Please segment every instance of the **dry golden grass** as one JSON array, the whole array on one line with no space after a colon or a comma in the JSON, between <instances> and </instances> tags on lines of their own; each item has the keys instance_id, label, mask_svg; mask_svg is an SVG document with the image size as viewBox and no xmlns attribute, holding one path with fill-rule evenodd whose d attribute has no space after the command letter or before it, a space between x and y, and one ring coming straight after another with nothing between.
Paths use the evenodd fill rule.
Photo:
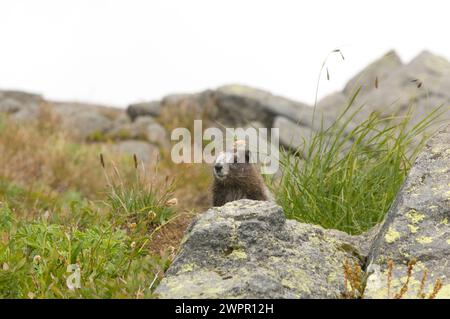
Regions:
<instances>
[{"instance_id":1,"label":"dry golden grass","mask_svg":"<svg viewBox=\"0 0 450 319\"><path fill-rule=\"evenodd\" d=\"M424 269L423 273L417 293L415 297L422 299L428 298L429 299L435 299L437 295L442 287L442 281L440 278L436 279L432 291L428 292L428 297L424 290L427 277L428 273L428 269ZM401 299L405 297L407 292L408 292L414 268L417 262L415 258L412 258L407 264L407 275L405 281L398 292L392 297L395 299ZM395 265L393 261L389 259L388 264L388 274L387 278L388 294L387 298L390 298L390 291L392 284L392 272Z\"/></svg>"},{"instance_id":2,"label":"dry golden grass","mask_svg":"<svg viewBox=\"0 0 450 319\"><path fill-rule=\"evenodd\" d=\"M59 120L48 108L43 108L40 116L34 123L18 124L4 117L0 119L0 180L26 188L27 194L38 193L37 198L28 198L21 211L22 217L32 217L37 213L44 213L39 208L39 202L44 195L54 201L67 192L79 193L81 198L95 201L104 199L107 184L99 155L104 152L103 161L107 171L114 175L114 165L118 169L125 180L135 179L135 165L133 157L107 152L103 144L87 143L79 142L61 129L58 124ZM162 152L161 160L157 163L145 165L144 169L147 173L147 183L155 183L155 178L163 179L169 176L175 180L174 195L177 199L177 205L173 208L181 215L163 227L155 238L152 250L157 251L163 251L164 246L170 246L177 247L185 231L193 216L209 207L210 203L209 190L211 180L209 168L205 165L185 164L174 164L170 159L170 155L167 150ZM3 194L0 188L0 199L9 194ZM58 214L65 214L62 210Z\"/></svg>"},{"instance_id":3,"label":"dry golden grass","mask_svg":"<svg viewBox=\"0 0 450 319\"><path fill-rule=\"evenodd\" d=\"M215 104L214 98L211 96L205 96L200 103L195 97L186 98L174 103L165 105L161 112L161 113L157 120L170 132L176 128L186 128L192 133L194 129L194 120L202 120L203 129L205 129L213 124L213 126L217 126L213 119L217 110Z\"/></svg>"},{"instance_id":4,"label":"dry golden grass","mask_svg":"<svg viewBox=\"0 0 450 319\"><path fill-rule=\"evenodd\" d=\"M346 259L343 265L344 277L344 288L345 290L342 297L345 299L351 299L362 298L364 293L365 285L365 276L359 264L355 263L352 263L347 260Z\"/></svg>"},{"instance_id":5,"label":"dry golden grass","mask_svg":"<svg viewBox=\"0 0 450 319\"><path fill-rule=\"evenodd\" d=\"M207 165L201 165L189 163L175 164L171 161L169 151L162 154L163 161L160 164L162 171L168 174L175 174L178 186L176 190L177 197L180 198L180 207L186 210L190 210L201 211L209 207L211 202L210 193L210 186L212 182L210 167ZM158 120L170 133L173 129L182 127L188 129L192 134L194 130L194 120L203 120L203 131L212 123L213 101L202 107L198 103L195 99L184 99L179 104L171 105L165 105Z\"/></svg>"},{"instance_id":6,"label":"dry golden grass","mask_svg":"<svg viewBox=\"0 0 450 319\"><path fill-rule=\"evenodd\" d=\"M67 134L57 129L57 124L53 122L53 118L47 116L34 123L20 124L4 119L2 121L0 139L0 178L22 185L32 186L37 185L45 188L49 191L63 192L71 190L75 190L88 197L92 197L105 187L98 161L99 146L93 145L82 145L72 141Z\"/></svg>"},{"instance_id":7,"label":"dry golden grass","mask_svg":"<svg viewBox=\"0 0 450 319\"><path fill-rule=\"evenodd\" d=\"M363 298L367 278L365 273L358 264L350 262L346 260L343 265L344 279L344 284L345 290L342 296L345 299L356 299ZM393 284L393 272L395 265L393 261L390 259L387 263L387 272L386 276L387 294L386 299L402 299L406 297L409 290L414 268L417 260L413 259L408 262L406 279L399 289L397 293L392 294L391 292ZM442 281L439 277L435 282L432 290L427 293L425 291L425 286L428 273L428 269L424 269L416 297L420 299L435 299L443 285Z\"/></svg>"}]
</instances>

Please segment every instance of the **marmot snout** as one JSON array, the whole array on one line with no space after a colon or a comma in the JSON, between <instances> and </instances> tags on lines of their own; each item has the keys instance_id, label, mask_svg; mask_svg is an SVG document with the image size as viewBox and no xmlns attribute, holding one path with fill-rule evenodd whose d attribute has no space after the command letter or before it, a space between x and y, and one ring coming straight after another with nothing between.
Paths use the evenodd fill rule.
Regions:
<instances>
[{"instance_id":1,"label":"marmot snout","mask_svg":"<svg viewBox=\"0 0 450 319\"><path fill-rule=\"evenodd\" d=\"M267 201L273 198L270 192L267 188L260 173L257 165L252 163L250 151L246 148L239 147L235 142L233 149L229 151L219 153L215 161L213 169L214 180L213 187L213 206L221 206L228 202L241 199L250 199Z\"/></svg>"}]
</instances>

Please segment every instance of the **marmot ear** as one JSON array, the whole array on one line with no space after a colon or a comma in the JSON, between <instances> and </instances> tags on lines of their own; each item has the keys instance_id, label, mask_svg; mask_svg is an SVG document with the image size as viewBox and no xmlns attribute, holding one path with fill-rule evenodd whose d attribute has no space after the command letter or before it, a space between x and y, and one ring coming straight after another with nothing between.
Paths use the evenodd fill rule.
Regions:
<instances>
[{"instance_id":1,"label":"marmot ear","mask_svg":"<svg viewBox=\"0 0 450 319\"><path fill-rule=\"evenodd\" d=\"M250 151L251 150L247 149L245 151L245 161L246 163L250 163L250 155L251 157Z\"/></svg>"}]
</instances>

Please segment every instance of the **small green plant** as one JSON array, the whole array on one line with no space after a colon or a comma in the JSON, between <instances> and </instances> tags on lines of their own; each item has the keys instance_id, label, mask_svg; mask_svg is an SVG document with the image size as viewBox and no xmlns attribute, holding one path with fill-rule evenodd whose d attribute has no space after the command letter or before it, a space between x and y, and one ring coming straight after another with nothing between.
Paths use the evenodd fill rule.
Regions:
<instances>
[{"instance_id":1,"label":"small green plant","mask_svg":"<svg viewBox=\"0 0 450 319\"><path fill-rule=\"evenodd\" d=\"M12 209L5 203L0 204L0 298L125 298L152 297L152 292L170 262L171 254L152 255L145 245L149 238L149 234L127 229L127 225L117 223L89 202L73 200L64 209L70 209L72 214L64 213L65 219L59 216L62 211L47 212L31 220L16 217ZM68 265L78 265L81 275L80 288L71 288L67 283L68 275L67 269Z\"/></svg>"},{"instance_id":2,"label":"small green plant","mask_svg":"<svg viewBox=\"0 0 450 319\"><path fill-rule=\"evenodd\" d=\"M174 251L172 246L155 254L150 246L154 237L168 222L176 217L174 209L177 200L172 197L173 184L166 179L161 184L155 179L145 178L145 173L139 172L136 157L134 167L136 172L133 180L125 169L125 177L121 176L117 167L113 164L114 177L108 175L103 155L101 159L107 181L107 196L104 202L91 202L75 192L68 192L47 198L40 195L34 199L38 202L35 214L23 219L24 211L28 210L33 199L33 192L5 181L0 185L0 292L0 298L152 298L154 290L172 260ZM79 286L72 285L68 278L72 274L67 267L74 267L80 270ZM14 207L9 206L9 202L13 203Z\"/></svg>"},{"instance_id":3,"label":"small green plant","mask_svg":"<svg viewBox=\"0 0 450 319\"><path fill-rule=\"evenodd\" d=\"M135 172L135 178L131 178L123 179L114 162L111 163L113 174L108 173L103 155L100 153L100 161L105 173L108 186L106 205L110 207L113 219L121 220L124 219L131 223L135 223L141 227L148 228L153 225L160 225L165 223L174 215L173 207L177 200L173 198L174 186L174 182L167 177L163 182L157 180L158 176L156 168L153 177L147 177L144 165L139 165L136 155L133 156Z\"/></svg>"},{"instance_id":4,"label":"small green plant","mask_svg":"<svg viewBox=\"0 0 450 319\"><path fill-rule=\"evenodd\" d=\"M187 211L198 205L195 201L208 185L209 171L198 165L179 167L162 157L157 169L139 164L137 159L114 152L108 152L107 162L103 159L103 170L98 161L98 154L106 150L93 143L82 143L61 131L53 117L47 113L36 123L21 125L0 114L0 298L153 298L153 292L173 258L174 253L192 214ZM67 268L76 265L80 271L80 288L73 287L66 282L72 274ZM177 177L179 187L175 188L172 181L163 177L167 175Z\"/></svg>"},{"instance_id":5,"label":"small green plant","mask_svg":"<svg viewBox=\"0 0 450 319\"><path fill-rule=\"evenodd\" d=\"M383 118L373 112L365 121L355 125L351 122L360 109L349 111L358 93L356 92L349 104L333 125L327 128L322 125L319 131L311 135L309 142L305 140L304 145L295 150L281 150L280 163L283 173L279 184L274 187L278 203L282 205L287 217L303 222L318 224L324 227L337 229L353 234L362 233L381 221L394 199L415 157L422 148L425 136L423 132L441 115L440 107L433 111L421 121L413 125L411 121L411 111L407 116Z\"/></svg>"}]
</instances>

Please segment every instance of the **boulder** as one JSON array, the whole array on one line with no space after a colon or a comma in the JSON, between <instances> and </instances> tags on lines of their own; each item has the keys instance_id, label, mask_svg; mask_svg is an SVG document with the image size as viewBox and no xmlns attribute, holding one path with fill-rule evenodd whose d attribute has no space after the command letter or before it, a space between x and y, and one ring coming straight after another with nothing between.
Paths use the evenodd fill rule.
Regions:
<instances>
[{"instance_id":1,"label":"boulder","mask_svg":"<svg viewBox=\"0 0 450 319\"><path fill-rule=\"evenodd\" d=\"M45 100L40 95L28 93L17 91L0 91L0 113L8 114L12 119L19 121L28 121L36 119L39 113L40 107L45 104Z\"/></svg>"},{"instance_id":2,"label":"boulder","mask_svg":"<svg viewBox=\"0 0 450 319\"><path fill-rule=\"evenodd\" d=\"M128 106L126 111L129 117L134 121L137 117L142 116L159 116L161 109L161 102L159 101L151 101L149 102L145 102L132 104Z\"/></svg>"},{"instance_id":3,"label":"boulder","mask_svg":"<svg viewBox=\"0 0 450 319\"><path fill-rule=\"evenodd\" d=\"M165 128L160 124L156 122L152 123L151 123L146 126L144 134L147 141L151 143L166 147L170 147L170 142L168 134Z\"/></svg>"},{"instance_id":4,"label":"boulder","mask_svg":"<svg viewBox=\"0 0 450 319\"><path fill-rule=\"evenodd\" d=\"M343 91L346 96L350 96L354 94L358 88L361 88L362 94L370 91L376 88L375 83L377 81L379 85L384 82L385 79L391 75L394 70L402 66L402 62L400 58L395 51L389 51L384 55L380 58L372 63L348 81Z\"/></svg>"},{"instance_id":5,"label":"boulder","mask_svg":"<svg viewBox=\"0 0 450 319\"><path fill-rule=\"evenodd\" d=\"M136 122L132 122L128 121L129 122L116 122L116 124L108 133L106 137L106 140L119 140L138 139L143 139L143 132L142 134L143 129L138 125L136 125Z\"/></svg>"},{"instance_id":6,"label":"boulder","mask_svg":"<svg viewBox=\"0 0 450 319\"><path fill-rule=\"evenodd\" d=\"M216 118L215 115L219 115L215 103L214 91L210 90L206 90L201 92L192 94L174 94L166 96L161 100L162 108L162 119L172 118L173 114L186 115L190 118L200 119L211 118Z\"/></svg>"},{"instance_id":7,"label":"boulder","mask_svg":"<svg viewBox=\"0 0 450 319\"><path fill-rule=\"evenodd\" d=\"M198 93L188 94L185 93L171 94L164 97L161 102L163 108L170 107L177 107L181 106L186 105L190 107L196 107L200 109L204 109L206 107L211 103L214 98L215 91L209 89Z\"/></svg>"},{"instance_id":8,"label":"boulder","mask_svg":"<svg viewBox=\"0 0 450 319\"><path fill-rule=\"evenodd\" d=\"M180 93L176 94L172 94L165 96L162 100L162 105L166 106L167 105L177 105L188 99L192 98L193 94L183 93Z\"/></svg>"},{"instance_id":9,"label":"boulder","mask_svg":"<svg viewBox=\"0 0 450 319\"><path fill-rule=\"evenodd\" d=\"M154 118L146 115L138 117L132 123L130 120L119 125L118 125L111 130L108 135L112 139L119 140L134 139L138 139L142 140L147 139L145 135L147 126L157 123Z\"/></svg>"},{"instance_id":10,"label":"boulder","mask_svg":"<svg viewBox=\"0 0 450 319\"><path fill-rule=\"evenodd\" d=\"M166 147L170 147L170 141L167 132L163 126L157 122L153 117L149 116L141 116L136 118L134 122L126 122L115 127L108 133L108 137L113 140L124 140L131 139L144 140L150 143Z\"/></svg>"},{"instance_id":11,"label":"boulder","mask_svg":"<svg viewBox=\"0 0 450 319\"><path fill-rule=\"evenodd\" d=\"M349 102L348 98L344 93L340 92L335 92L326 96L320 100L317 104L317 109L321 112L325 112L329 115L333 115L335 119L339 114L339 112L345 108L348 104Z\"/></svg>"},{"instance_id":12,"label":"boulder","mask_svg":"<svg viewBox=\"0 0 450 319\"><path fill-rule=\"evenodd\" d=\"M329 231L317 226L286 220L282 209L274 203L249 200L246 199L228 203L221 207L215 207L198 216L188 229L179 252L156 291L160 298L340 298L345 291L343 265L345 261L362 266L364 256L358 244L367 238L360 239L335 230Z\"/></svg>"},{"instance_id":13,"label":"boulder","mask_svg":"<svg viewBox=\"0 0 450 319\"><path fill-rule=\"evenodd\" d=\"M252 121L257 121L263 123L266 127L270 127L274 119L278 114L292 120L301 122L309 119L312 114L312 109L308 106L302 103L290 100L279 96L273 95L269 92L241 85L226 85L218 88L215 93L217 106L221 115L228 124L235 124L244 125Z\"/></svg>"},{"instance_id":14,"label":"boulder","mask_svg":"<svg viewBox=\"0 0 450 319\"><path fill-rule=\"evenodd\" d=\"M157 147L144 141L134 140L124 140L111 145L107 144L106 148L111 151L120 153L131 156L136 155L139 161L143 161L146 165L150 163L154 164L158 161L159 157L159 151Z\"/></svg>"},{"instance_id":15,"label":"boulder","mask_svg":"<svg viewBox=\"0 0 450 319\"><path fill-rule=\"evenodd\" d=\"M403 186L385 219L382 229L373 244L368 260L368 276L366 289L364 294L365 298L388 298L388 264L393 261L390 297L399 292L401 288L407 279L407 265L412 259L416 261L404 298L416 298L419 292L422 279L427 270L423 292L428 293L432 291L437 279L442 280L443 285L437 296L443 298L450 298L450 267L449 263L450 247L450 125L431 139L424 150L415 162Z\"/></svg>"},{"instance_id":16,"label":"boulder","mask_svg":"<svg viewBox=\"0 0 450 319\"><path fill-rule=\"evenodd\" d=\"M352 93L347 87L358 85L363 87L356 100L355 106L365 105L355 117L355 122L360 122L364 120L373 112L379 113L382 117L397 116L405 116L411 106L413 110L411 124L416 124L437 107L443 105L443 110L448 112L442 116L443 120L450 120L450 62L441 57L428 52L424 51L407 64L401 64L397 56L392 53L388 54L368 67L361 73L366 75L357 76L349 82L343 92L349 99ZM369 84L373 82L376 75L378 75L378 88ZM432 125L429 131L433 131L438 126ZM355 81L360 78L359 82Z\"/></svg>"},{"instance_id":17,"label":"boulder","mask_svg":"<svg viewBox=\"0 0 450 319\"><path fill-rule=\"evenodd\" d=\"M306 127L298 124L287 118L281 116L277 116L274 121L273 127L279 129L279 143L284 146L288 148L296 150L297 148L302 147L308 142L311 136L314 132L310 127Z\"/></svg>"},{"instance_id":18,"label":"boulder","mask_svg":"<svg viewBox=\"0 0 450 319\"><path fill-rule=\"evenodd\" d=\"M50 104L54 113L59 116L62 127L76 137L82 139L94 139L99 138L114 128L115 122L115 118L122 111L91 104L64 102L54 102ZM95 135L101 135L100 137Z\"/></svg>"}]
</instances>

